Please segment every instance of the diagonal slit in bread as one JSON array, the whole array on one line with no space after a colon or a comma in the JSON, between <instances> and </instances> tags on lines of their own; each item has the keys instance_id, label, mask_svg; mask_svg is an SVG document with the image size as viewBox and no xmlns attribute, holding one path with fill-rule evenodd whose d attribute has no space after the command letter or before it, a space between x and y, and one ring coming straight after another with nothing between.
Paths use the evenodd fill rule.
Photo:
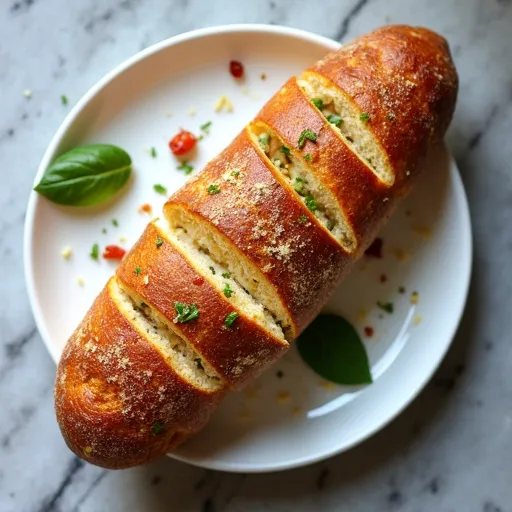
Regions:
<instances>
[{"instance_id":1,"label":"diagonal slit in bread","mask_svg":"<svg viewBox=\"0 0 512 512\"><path fill-rule=\"evenodd\" d=\"M210 365L200 357L193 347L175 333L165 318L146 304L117 280L113 280L110 289L112 297L116 303L119 310L127 319L153 346L164 358L177 374L198 388L209 391L217 391L223 387L220 377Z\"/></svg>"},{"instance_id":2,"label":"diagonal slit in bread","mask_svg":"<svg viewBox=\"0 0 512 512\"><path fill-rule=\"evenodd\" d=\"M347 144L370 168L385 185L392 186L395 180L394 172L385 153L375 137L365 124L371 120L366 118L367 114L360 111L354 104L348 95L320 74L310 71L303 73L298 81L299 85L312 100L319 100L318 105L326 118L332 115L339 116L337 122L330 124L340 134Z\"/></svg>"},{"instance_id":3,"label":"diagonal slit in bread","mask_svg":"<svg viewBox=\"0 0 512 512\"><path fill-rule=\"evenodd\" d=\"M352 253L356 247L356 240L351 227L344 215L332 193L325 187L315 174L302 159L298 157L295 150L284 145L283 140L265 123L260 122L249 125L248 130L251 138L257 147L263 152L265 156L284 177L321 224L328 230L347 252Z\"/></svg>"},{"instance_id":4,"label":"diagonal slit in bread","mask_svg":"<svg viewBox=\"0 0 512 512\"><path fill-rule=\"evenodd\" d=\"M252 319L263 328L279 339L284 339L282 323L273 312L272 306L277 302L272 291L267 289L266 280L263 276L257 279L257 270L244 261L239 260L235 254L222 239L221 235L210 229L206 223L178 208L168 206L165 211L170 223L161 218L155 223L169 238L178 249L187 255L188 260L193 262L200 274L207 276L209 281L230 300L234 307L242 311L247 317ZM271 300L261 300L260 297L271 297Z\"/></svg>"}]
</instances>

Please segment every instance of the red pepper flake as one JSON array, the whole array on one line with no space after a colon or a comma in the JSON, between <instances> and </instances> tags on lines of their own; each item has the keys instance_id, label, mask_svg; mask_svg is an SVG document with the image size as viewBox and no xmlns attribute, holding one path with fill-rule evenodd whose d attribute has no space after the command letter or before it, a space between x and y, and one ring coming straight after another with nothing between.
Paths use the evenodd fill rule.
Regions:
<instances>
[{"instance_id":1,"label":"red pepper flake","mask_svg":"<svg viewBox=\"0 0 512 512\"><path fill-rule=\"evenodd\" d=\"M381 274L380 277L380 281L381 283L385 283L387 280L387 276L385 274Z\"/></svg>"},{"instance_id":2,"label":"red pepper flake","mask_svg":"<svg viewBox=\"0 0 512 512\"><path fill-rule=\"evenodd\" d=\"M146 203L141 205L138 208L139 213L143 212L149 214L151 214L152 210L152 206L150 204Z\"/></svg>"},{"instance_id":3,"label":"red pepper flake","mask_svg":"<svg viewBox=\"0 0 512 512\"><path fill-rule=\"evenodd\" d=\"M382 252L383 240L380 238L376 238L370 246L365 252L365 255L370 257L374 257L379 259L382 258Z\"/></svg>"},{"instance_id":4,"label":"red pepper flake","mask_svg":"<svg viewBox=\"0 0 512 512\"><path fill-rule=\"evenodd\" d=\"M126 254L126 250L119 246L115 245L107 245L103 253L103 258L108 259L117 260L121 260L124 256Z\"/></svg>"},{"instance_id":5,"label":"red pepper flake","mask_svg":"<svg viewBox=\"0 0 512 512\"><path fill-rule=\"evenodd\" d=\"M368 337L372 337L374 333L374 329L372 327L368 326L367 326L365 327L364 328L364 334Z\"/></svg>"},{"instance_id":6,"label":"red pepper flake","mask_svg":"<svg viewBox=\"0 0 512 512\"><path fill-rule=\"evenodd\" d=\"M177 156L186 154L192 150L196 145L197 139L194 134L186 130L182 130L169 141L169 147L172 153Z\"/></svg>"},{"instance_id":7,"label":"red pepper flake","mask_svg":"<svg viewBox=\"0 0 512 512\"><path fill-rule=\"evenodd\" d=\"M231 74L234 78L238 79L242 78L242 77L244 73L244 68L241 62L233 60L231 60L229 64L229 70Z\"/></svg>"},{"instance_id":8,"label":"red pepper flake","mask_svg":"<svg viewBox=\"0 0 512 512\"><path fill-rule=\"evenodd\" d=\"M204 280L203 278L198 276L199 277L194 278L192 282L194 285L198 286L202 286L204 284Z\"/></svg>"}]
</instances>

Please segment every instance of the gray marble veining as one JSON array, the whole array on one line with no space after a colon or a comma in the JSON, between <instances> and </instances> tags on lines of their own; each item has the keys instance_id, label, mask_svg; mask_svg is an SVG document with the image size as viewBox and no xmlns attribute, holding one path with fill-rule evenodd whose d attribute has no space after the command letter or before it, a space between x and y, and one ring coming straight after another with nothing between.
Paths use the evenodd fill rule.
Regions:
<instances>
[{"instance_id":1,"label":"gray marble veining","mask_svg":"<svg viewBox=\"0 0 512 512\"><path fill-rule=\"evenodd\" d=\"M321 4L300 0L273 1L135 0L3 0L0 9L0 153L2 185L0 190L0 251L1 286L0 333L0 512L99 511L299 511L512 512L512 342L512 274L508 266L512 247L512 145L510 141L512 130L512 2L508 0L324 0ZM238 22L278 23L306 29L344 41L384 23L422 24L442 32L451 43L461 80L458 109L447 140L460 166L471 207L475 241L475 268L467 310L452 349L431 383L400 417L369 441L343 455L306 468L270 475L236 475L207 471L164 459L147 467L121 472L108 472L83 463L68 451L58 431L51 402L55 367L41 343L28 304L22 270L22 228L27 199L35 170L45 149L69 108L60 104L60 94L66 94L73 103L108 70L143 47L183 31L204 26ZM33 91L30 99L23 97L25 88Z\"/></svg>"}]
</instances>

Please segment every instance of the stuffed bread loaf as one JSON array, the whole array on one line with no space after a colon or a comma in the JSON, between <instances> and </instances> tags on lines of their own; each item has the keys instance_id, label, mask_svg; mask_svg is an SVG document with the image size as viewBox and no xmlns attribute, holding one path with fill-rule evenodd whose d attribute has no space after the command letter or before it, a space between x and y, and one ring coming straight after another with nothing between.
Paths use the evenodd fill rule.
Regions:
<instances>
[{"instance_id":1,"label":"stuffed bread loaf","mask_svg":"<svg viewBox=\"0 0 512 512\"><path fill-rule=\"evenodd\" d=\"M67 343L58 367L55 391L56 416L68 446L86 461L108 468L124 468L148 462L168 452L203 427L226 392L241 388L286 352L289 343L315 318L333 290L366 248L417 177L429 146L442 140L454 110L458 81L446 40L427 29L391 25L377 30L332 52L301 75L290 79L220 155L169 199L164 208L164 219L149 224Z\"/></svg>"}]
</instances>

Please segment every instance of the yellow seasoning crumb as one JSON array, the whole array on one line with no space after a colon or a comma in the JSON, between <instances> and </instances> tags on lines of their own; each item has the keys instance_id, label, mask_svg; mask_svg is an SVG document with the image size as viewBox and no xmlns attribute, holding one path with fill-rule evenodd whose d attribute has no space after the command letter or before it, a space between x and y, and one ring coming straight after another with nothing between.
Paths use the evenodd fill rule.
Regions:
<instances>
[{"instance_id":1,"label":"yellow seasoning crumb","mask_svg":"<svg viewBox=\"0 0 512 512\"><path fill-rule=\"evenodd\" d=\"M249 93L249 90L247 86L243 86L241 89L241 92L246 95L250 94Z\"/></svg>"},{"instance_id":2,"label":"yellow seasoning crumb","mask_svg":"<svg viewBox=\"0 0 512 512\"><path fill-rule=\"evenodd\" d=\"M23 96L26 98L31 98L32 96L32 91L29 89L25 89L23 92Z\"/></svg>"},{"instance_id":3,"label":"yellow seasoning crumb","mask_svg":"<svg viewBox=\"0 0 512 512\"><path fill-rule=\"evenodd\" d=\"M266 80L267 77L265 73L261 73L260 78L262 80Z\"/></svg>"},{"instance_id":4,"label":"yellow seasoning crumb","mask_svg":"<svg viewBox=\"0 0 512 512\"><path fill-rule=\"evenodd\" d=\"M85 281L83 277L79 276L76 279L77 284L82 287L85 286Z\"/></svg>"},{"instance_id":5,"label":"yellow seasoning crumb","mask_svg":"<svg viewBox=\"0 0 512 512\"><path fill-rule=\"evenodd\" d=\"M84 448L84 452L86 455L90 455L91 454L93 450L91 446L88 446Z\"/></svg>"},{"instance_id":6,"label":"yellow seasoning crumb","mask_svg":"<svg viewBox=\"0 0 512 512\"><path fill-rule=\"evenodd\" d=\"M367 310L363 309L360 309L358 312L358 319L360 323L366 322L365 321L367 317Z\"/></svg>"},{"instance_id":7,"label":"yellow seasoning crumb","mask_svg":"<svg viewBox=\"0 0 512 512\"><path fill-rule=\"evenodd\" d=\"M149 276L147 275L145 275L143 279L143 281L144 285L148 285L149 283Z\"/></svg>"},{"instance_id":8,"label":"yellow seasoning crumb","mask_svg":"<svg viewBox=\"0 0 512 512\"><path fill-rule=\"evenodd\" d=\"M422 316L418 314L416 315L415 315L413 319L413 323L414 325L418 325L420 324L422 320Z\"/></svg>"},{"instance_id":9,"label":"yellow seasoning crumb","mask_svg":"<svg viewBox=\"0 0 512 512\"><path fill-rule=\"evenodd\" d=\"M69 260L72 255L72 250L70 246L67 246L63 248L61 252L61 255L64 259Z\"/></svg>"},{"instance_id":10,"label":"yellow seasoning crumb","mask_svg":"<svg viewBox=\"0 0 512 512\"><path fill-rule=\"evenodd\" d=\"M214 107L214 111L217 112L224 110L227 112L232 112L233 110L233 105L229 98L227 96L223 95L217 100L217 101Z\"/></svg>"},{"instance_id":11,"label":"yellow seasoning crumb","mask_svg":"<svg viewBox=\"0 0 512 512\"><path fill-rule=\"evenodd\" d=\"M406 260L410 257L410 253L402 249L396 249L393 253L396 258L399 262L402 262Z\"/></svg>"},{"instance_id":12,"label":"yellow seasoning crumb","mask_svg":"<svg viewBox=\"0 0 512 512\"><path fill-rule=\"evenodd\" d=\"M188 110L188 114L189 116L194 117L197 113L197 109L193 107Z\"/></svg>"},{"instance_id":13,"label":"yellow seasoning crumb","mask_svg":"<svg viewBox=\"0 0 512 512\"><path fill-rule=\"evenodd\" d=\"M120 236L119 238L119 242L122 243L123 243L127 242L127 238L124 236Z\"/></svg>"},{"instance_id":14,"label":"yellow seasoning crumb","mask_svg":"<svg viewBox=\"0 0 512 512\"><path fill-rule=\"evenodd\" d=\"M418 292L414 291L411 295L411 296L410 300L411 304L418 304L419 300L419 296Z\"/></svg>"},{"instance_id":15,"label":"yellow seasoning crumb","mask_svg":"<svg viewBox=\"0 0 512 512\"><path fill-rule=\"evenodd\" d=\"M325 389L329 391L331 391L335 390L336 386L333 382L327 381L322 381L321 384L321 386Z\"/></svg>"},{"instance_id":16,"label":"yellow seasoning crumb","mask_svg":"<svg viewBox=\"0 0 512 512\"><path fill-rule=\"evenodd\" d=\"M412 227L413 232L423 238L428 239L431 237L432 233L430 229L425 226L417 225L416 225Z\"/></svg>"},{"instance_id":17,"label":"yellow seasoning crumb","mask_svg":"<svg viewBox=\"0 0 512 512\"><path fill-rule=\"evenodd\" d=\"M281 404L284 403L288 402L290 398L290 393L285 391L282 391L278 393L276 397L276 402Z\"/></svg>"},{"instance_id":18,"label":"yellow seasoning crumb","mask_svg":"<svg viewBox=\"0 0 512 512\"><path fill-rule=\"evenodd\" d=\"M301 407L295 406L297 407L294 407L292 412L294 416L298 416L302 414L303 411Z\"/></svg>"}]
</instances>

